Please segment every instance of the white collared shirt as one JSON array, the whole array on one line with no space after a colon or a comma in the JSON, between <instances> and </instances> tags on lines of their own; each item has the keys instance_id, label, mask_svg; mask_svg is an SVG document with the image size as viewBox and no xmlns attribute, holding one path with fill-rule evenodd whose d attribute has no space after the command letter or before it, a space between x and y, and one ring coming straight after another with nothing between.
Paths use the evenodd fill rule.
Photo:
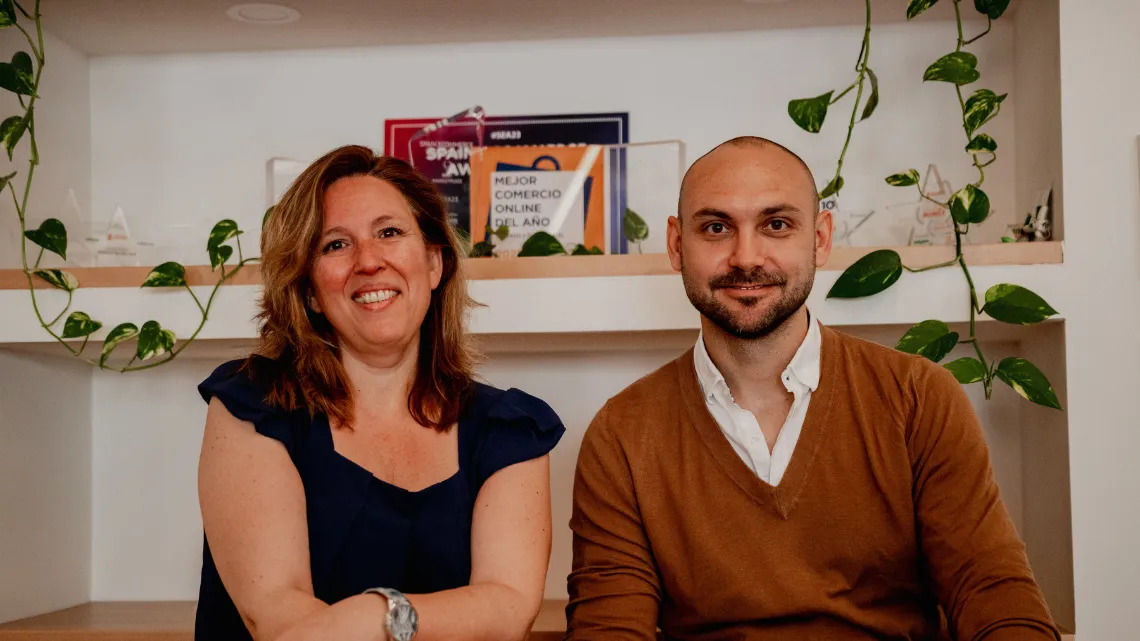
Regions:
<instances>
[{"instance_id":1,"label":"white collared shirt","mask_svg":"<svg viewBox=\"0 0 1140 641\"><path fill-rule=\"evenodd\" d=\"M786 470L801 432L812 394L819 387L821 336L817 321L809 316L809 328L805 338L781 376L784 386L794 397L793 404L771 451L767 447L765 438L754 415L736 404L723 376L711 359L704 344L703 333L698 337L694 351L694 363L698 379L709 411L738 455L768 485L777 486Z\"/></svg>"}]
</instances>

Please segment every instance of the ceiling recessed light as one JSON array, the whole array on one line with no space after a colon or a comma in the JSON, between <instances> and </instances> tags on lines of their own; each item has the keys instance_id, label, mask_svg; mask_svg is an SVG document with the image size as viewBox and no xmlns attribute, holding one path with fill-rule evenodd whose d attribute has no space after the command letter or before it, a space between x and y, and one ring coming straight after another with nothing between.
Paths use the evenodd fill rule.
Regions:
<instances>
[{"instance_id":1,"label":"ceiling recessed light","mask_svg":"<svg viewBox=\"0 0 1140 641\"><path fill-rule=\"evenodd\" d=\"M242 3L230 7L226 12L228 17L238 22L261 25L277 25L291 23L297 21L301 16L300 12L293 8L277 4L267 3Z\"/></svg>"}]
</instances>

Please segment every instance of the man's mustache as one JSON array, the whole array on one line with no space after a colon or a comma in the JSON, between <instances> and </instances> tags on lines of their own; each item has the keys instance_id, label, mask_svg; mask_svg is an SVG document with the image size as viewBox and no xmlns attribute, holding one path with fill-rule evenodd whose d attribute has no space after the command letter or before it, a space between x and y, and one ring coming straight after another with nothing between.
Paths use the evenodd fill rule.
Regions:
<instances>
[{"instance_id":1,"label":"man's mustache","mask_svg":"<svg viewBox=\"0 0 1140 641\"><path fill-rule=\"evenodd\" d=\"M735 268L727 273L713 278L709 282L710 287L714 289L733 287L781 286L787 283L786 277L781 274L770 272L760 268L755 268L747 271Z\"/></svg>"}]
</instances>

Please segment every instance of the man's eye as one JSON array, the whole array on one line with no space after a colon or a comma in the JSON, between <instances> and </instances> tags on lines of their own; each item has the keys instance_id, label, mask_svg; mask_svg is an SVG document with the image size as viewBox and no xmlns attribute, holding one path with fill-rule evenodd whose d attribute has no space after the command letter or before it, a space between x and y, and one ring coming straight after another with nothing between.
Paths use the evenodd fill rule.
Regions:
<instances>
[{"instance_id":1,"label":"man's eye","mask_svg":"<svg viewBox=\"0 0 1140 641\"><path fill-rule=\"evenodd\" d=\"M722 223L716 222L710 224L706 229L711 233L716 234L720 234L725 231L725 227Z\"/></svg>"},{"instance_id":2,"label":"man's eye","mask_svg":"<svg viewBox=\"0 0 1140 641\"><path fill-rule=\"evenodd\" d=\"M770 227L775 231L782 231L788 228L786 221L780 220L775 220L770 223Z\"/></svg>"}]
</instances>

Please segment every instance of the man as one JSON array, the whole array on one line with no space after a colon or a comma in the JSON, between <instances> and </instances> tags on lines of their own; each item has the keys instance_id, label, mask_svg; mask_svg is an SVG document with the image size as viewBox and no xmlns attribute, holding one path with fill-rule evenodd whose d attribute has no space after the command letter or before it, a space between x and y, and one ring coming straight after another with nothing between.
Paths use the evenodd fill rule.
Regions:
<instances>
[{"instance_id":1,"label":"man","mask_svg":"<svg viewBox=\"0 0 1140 641\"><path fill-rule=\"evenodd\" d=\"M979 641L1041 641L1059 638L996 487L979 423L960 385L944 369L924 359L856 339L819 325L805 306L816 271L829 257L833 224L830 212L820 212L813 176L800 158L773 142L751 137L728 141L697 161L683 179L678 216L669 220L668 250L673 268L681 272L687 296L702 315L702 333L693 349L612 398L594 419L583 441L574 487L574 555L567 610L570 639L653 639L658 626L666 638L771 640L944 639Z\"/></svg>"}]
</instances>

